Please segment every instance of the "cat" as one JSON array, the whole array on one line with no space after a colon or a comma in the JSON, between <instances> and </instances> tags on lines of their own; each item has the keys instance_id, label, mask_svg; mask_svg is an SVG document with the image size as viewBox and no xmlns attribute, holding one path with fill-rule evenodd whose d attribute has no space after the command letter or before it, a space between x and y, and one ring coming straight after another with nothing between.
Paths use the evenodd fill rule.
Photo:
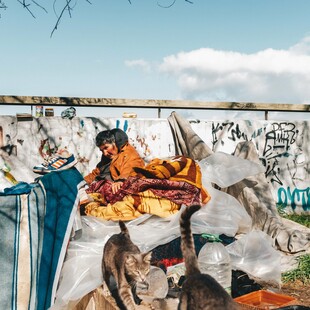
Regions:
<instances>
[{"instance_id":1,"label":"cat","mask_svg":"<svg viewBox=\"0 0 310 310\"><path fill-rule=\"evenodd\" d=\"M135 310L135 304L144 304L140 298L136 295L136 285L138 282L145 283L150 270L152 252L141 253L138 247L131 241L129 232L124 222L119 221L119 225L121 230L120 234L115 234L110 237L106 243L103 250L102 267L103 278L107 287L110 288L110 276L113 276L117 285L118 295L121 300L124 307L128 310Z\"/></svg>"},{"instance_id":2,"label":"cat","mask_svg":"<svg viewBox=\"0 0 310 310\"><path fill-rule=\"evenodd\" d=\"M192 235L190 219L193 214L202 207L199 205L191 205L183 211L180 217L181 248L185 263L186 272L185 273L185 280L183 283L179 299L178 310L236 310L238 309L237 305L225 290L214 278L207 274L202 274L199 269L197 256L195 250L194 240Z\"/></svg>"}]
</instances>

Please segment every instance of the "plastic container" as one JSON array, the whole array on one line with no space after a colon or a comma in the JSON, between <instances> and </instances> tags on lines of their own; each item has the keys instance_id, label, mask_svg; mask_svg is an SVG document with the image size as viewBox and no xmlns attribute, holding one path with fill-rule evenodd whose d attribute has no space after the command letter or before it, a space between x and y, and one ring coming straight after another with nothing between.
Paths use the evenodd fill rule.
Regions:
<instances>
[{"instance_id":1,"label":"plastic container","mask_svg":"<svg viewBox=\"0 0 310 310\"><path fill-rule=\"evenodd\" d=\"M43 117L43 110L44 110L43 106L39 105L41 106L36 106L35 115L36 118L41 117Z\"/></svg>"},{"instance_id":2,"label":"plastic container","mask_svg":"<svg viewBox=\"0 0 310 310\"><path fill-rule=\"evenodd\" d=\"M148 276L147 277L148 287L144 287L140 285L140 283L137 284L137 294L152 299L164 299L167 295L169 287L168 286L168 281L165 272L160 268L152 265Z\"/></svg>"},{"instance_id":3,"label":"plastic container","mask_svg":"<svg viewBox=\"0 0 310 310\"><path fill-rule=\"evenodd\" d=\"M1 169L0 167L1 174L3 174L6 179L13 185L15 185L19 183L11 173L10 174L11 168L9 167L5 164L4 165Z\"/></svg>"},{"instance_id":4,"label":"plastic container","mask_svg":"<svg viewBox=\"0 0 310 310\"><path fill-rule=\"evenodd\" d=\"M54 116L54 109L52 108L46 108L45 111L45 115L46 117L50 117Z\"/></svg>"},{"instance_id":5,"label":"plastic container","mask_svg":"<svg viewBox=\"0 0 310 310\"><path fill-rule=\"evenodd\" d=\"M198 259L199 267L201 272L210 275L218 281L227 292L231 295L232 272L230 255L224 245L222 244L220 239L215 235L206 235L202 235L207 238L208 242L202 247L198 255Z\"/></svg>"},{"instance_id":6,"label":"plastic container","mask_svg":"<svg viewBox=\"0 0 310 310\"><path fill-rule=\"evenodd\" d=\"M287 295L279 294L264 290L257 290L259 291L252 292L248 294L235 298L234 301L238 303L241 309L258 310L265 310L278 309L282 306L286 306L294 304L297 302L296 298Z\"/></svg>"}]
</instances>

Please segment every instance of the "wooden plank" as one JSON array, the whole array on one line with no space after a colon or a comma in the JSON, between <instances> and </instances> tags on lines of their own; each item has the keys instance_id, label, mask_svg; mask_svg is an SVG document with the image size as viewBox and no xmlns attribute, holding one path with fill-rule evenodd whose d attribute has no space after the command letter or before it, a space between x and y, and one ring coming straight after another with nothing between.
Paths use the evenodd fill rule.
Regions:
<instances>
[{"instance_id":1,"label":"wooden plank","mask_svg":"<svg viewBox=\"0 0 310 310\"><path fill-rule=\"evenodd\" d=\"M155 100L106 98L94 98L72 97L51 97L29 96L0 96L0 105L33 105L56 106L65 106L114 107L148 108L155 108L159 109L163 108L168 109L196 109L219 110L233 110L256 111L276 111L299 112L310 112L310 105L302 104L257 103L251 102L207 102L199 101L177 100Z\"/></svg>"}]
</instances>

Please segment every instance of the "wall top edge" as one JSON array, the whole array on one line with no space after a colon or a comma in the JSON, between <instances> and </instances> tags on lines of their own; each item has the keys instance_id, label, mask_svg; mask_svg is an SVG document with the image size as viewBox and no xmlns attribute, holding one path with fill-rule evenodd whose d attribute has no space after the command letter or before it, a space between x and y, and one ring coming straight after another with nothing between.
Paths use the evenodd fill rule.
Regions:
<instances>
[{"instance_id":1,"label":"wall top edge","mask_svg":"<svg viewBox=\"0 0 310 310\"><path fill-rule=\"evenodd\" d=\"M63 106L73 106L106 107L124 107L168 109L199 109L222 110L233 110L256 111L276 111L299 112L310 112L310 105L306 104L270 103L238 102L208 102L200 101L178 100L166 100L144 99L132 99L110 98L95 98L73 97L55 97L33 96L0 96L0 105L26 105Z\"/></svg>"}]
</instances>

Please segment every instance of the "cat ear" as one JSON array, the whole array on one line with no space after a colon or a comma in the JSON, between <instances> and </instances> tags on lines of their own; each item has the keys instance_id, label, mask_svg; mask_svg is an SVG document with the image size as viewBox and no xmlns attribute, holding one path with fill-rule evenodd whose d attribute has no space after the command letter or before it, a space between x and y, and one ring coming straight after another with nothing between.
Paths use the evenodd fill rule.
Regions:
<instances>
[{"instance_id":1,"label":"cat ear","mask_svg":"<svg viewBox=\"0 0 310 310\"><path fill-rule=\"evenodd\" d=\"M152 253L153 252L147 252L149 253L144 253L143 261L144 260L146 262L150 262L151 261Z\"/></svg>"}]
</instances>

